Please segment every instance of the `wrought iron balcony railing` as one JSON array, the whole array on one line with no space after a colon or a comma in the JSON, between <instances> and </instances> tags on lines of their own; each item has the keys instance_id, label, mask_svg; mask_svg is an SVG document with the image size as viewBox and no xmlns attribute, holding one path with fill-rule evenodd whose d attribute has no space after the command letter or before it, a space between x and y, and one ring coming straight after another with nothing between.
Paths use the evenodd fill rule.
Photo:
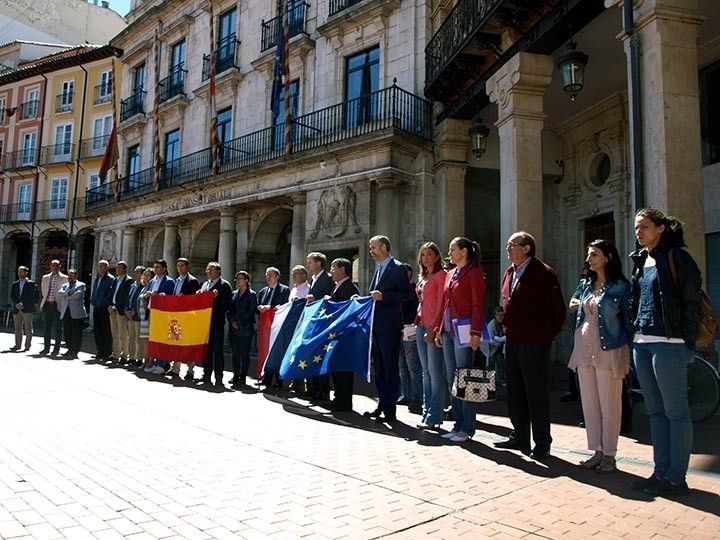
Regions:
<instances>
[{"instance_id":1,"label":"wrought iron balcony railing","mask_svg":"<svg viewBox=\"0 0 720 540\"><path fill-rule=\"evenodd\" d=\"M333 16L341 11L361 2L363 0L329 0L329 16Z\"/></svg>"},{"instance_id":2,"label":"wrought iron balcony railing","mask_svg":"<svg viewBox=\"0 0 720 540\"><path fill-rule=\"evenodd\" d=\"M430 85L448 65L452 60L467 44L484 24L503 0L459 0L430 41L425 50L426 70L426 86Z\"/></svg>"},{"instance_id":3,"label":"wrought iron balcony railing","mask_svg":"<svg viewBox=\"0 0 720 540\"><path fill-rule=\"evenodd\" d=\"M221 73L229 69L238 67L236 60L236 53L238 42L234 33L219 42L217 46L215 64L216 75ZM210 78L210 55L203 55L203 62L202 81L204 82Z\"/></svg>"},{"instance_id":4,"label":"wrought iron balcony railing","mask_svg":"<svg viewBox=\"0 0 720 540\"><path fill-rule=\"evenodd\" d=\"M288 17L289 37L290 39L299 34L305 32L305 26L309 4L303 1L295 1L290 4L288 12ZM277 45L279 32L282 32L282 14L267 21L261 21L262 30L261 35L261 53Z\"/></svg>"},{"instance_id":5,"label":"wrought iron balcony railing","mask_svg":"<svg viewBox=\"0 0 720 540\"><path fill-rule=\"evenodd\" d=\"M64 199L55 199L47 201L38 201L35 206L35 214L34 218L36 221L41 220L60 220L69 219L72 208L72 200Z\"/></svg>"},{"instance_id":6,"label":"wrought iron balcony railing","mask_svg":"<svg viewBox=\"0 0 720 540\"><path fill-rule=\"evenodd\" d=\"M34 100L32 101L28 101L22 104L20 114L20 120L24 120L37 118L39 113L39 100Z\"/></svg>"},{"instance_id":7,"label":"wrought iron balcony railing","mask_svg":"<svg viewBox=\"0 0 720 540\"><path fill-rule=\"evenodd\" d=\"M44 166L48 165L57 164L71 163L74 159L76 151L76 145L69 142L68 142L42 147L40 153L40 165Z\"/></svg>"},{"instance_id":8,"label":"wrought iron balcony railing","mask_svg":"<svg viewBox=\"0 0 720 540\"><path fill-rule=\"evenodd\" d=\"M144 114L144 101L146 93L142 88L135 90L129 97L121 101L120 114L120 123L138 114Z\"/></svg>"},{"instance_id":9,"label":"wrought iron balcony railing","mask_svg":"<svg viewBox=\"0 0 720 540\"><path fill-rule=\"evenodd\" d=\"M295 154L391 128L428 140L432 139L431 103L394 85L388 88L297 117L292 123L292 152ZM211 148L206 148L162 165L158 186L155 185L154 168L148 168L120 179L120 200L128 200L160 190L211 178ZM285 155L283 122L220 144L218 151L219 172L224 173L252 166L278 158ZM114 204L115 185L106 184L86 191L86 204L88 211L96 211Z\"/></svg>"},{"instance_id":10,"label":"wrought iron balcony railing","mask_svg":"<svg viewBox=\"0 0 720 540\"><path fill-rule=\"evenodd\" d=\"M158 97L160 104L178 95L185 95L184 86L187 70L183 69L184 64L180 64L173 68L169 76L161 80L159 84L159 95Z\"/></svg>"},{"instance_id":11,"label":"wrought iron balcony railing","mask_svg":"<svg viewBox=\"0 0 720 540\"><path fill-rule=\"evenodd\" d=\"M73 92L69 92L65 93L59 94L56 97L56 105L55 112L58 113L70 112L73 110L74 94Z\"/></svg>"},{"instance_id":12,"label":"wrought iron balcony railing","mask_svg":"<svg viewBox=\"0 0 720 540\"><path fill-rule=\"evenodd\" d=\"M81 151L80 158L85 159L103 156L105 152L109 138L109 134L88 139L81 140Z\"/></svg>"},{"instance_id":13,"label":"wrought iron balcony railing","mask_svg":"<svg viewBox=\"0 0 720 540\"><path fill-rule=\"evenodd\" d=\"M7 153L5 161L5 170L10 171L19 169L36 167L38 164L38 148L31 148Z\"/></svg>"},{"instance_id":14,"label":"wrought iron balcony railing","mask_svg":"<svg viewBox=\"0 0 720 540\"><path fill-rule=\"evenodd\" d=\"M11 223L32 221L32 203L28 201L29 202L23 202L11 204L8 204L0 206L0 223Z\"/></svg>"},{"instance_id":15,"label":"wrought iron balcony railing","mask_svg":"<svg viewBox=\"0 0 720 540\"><path fill-rule=\"evenodd\" d=\"M112 99L112 95L113 87L112 83L104 83L106 84L101 84L94 87L93 102L95 105L110 102Z\"/></svg>"}]
</instances>

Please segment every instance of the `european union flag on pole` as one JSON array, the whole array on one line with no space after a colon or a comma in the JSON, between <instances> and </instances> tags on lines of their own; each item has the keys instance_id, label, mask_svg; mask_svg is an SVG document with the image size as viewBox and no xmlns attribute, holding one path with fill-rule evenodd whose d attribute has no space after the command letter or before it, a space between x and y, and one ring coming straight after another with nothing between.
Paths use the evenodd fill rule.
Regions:
<instances>
[{"instance_id":1,"label":"european union flag on pole","mask_svg":"<svg viewBox=\"0 0 720 540\"><path fill-rule=\"evenodd\" d=\"M298 379L312 377L336 371L354 371L368 378L369 372L371 333L374 310L374 301L369 297L361 297L342 302L335 302L324 300L311 303L304 310L302 318L296 329L292 342L285 354L280 369L280 379Z\"/></svg>"}]
</instances>

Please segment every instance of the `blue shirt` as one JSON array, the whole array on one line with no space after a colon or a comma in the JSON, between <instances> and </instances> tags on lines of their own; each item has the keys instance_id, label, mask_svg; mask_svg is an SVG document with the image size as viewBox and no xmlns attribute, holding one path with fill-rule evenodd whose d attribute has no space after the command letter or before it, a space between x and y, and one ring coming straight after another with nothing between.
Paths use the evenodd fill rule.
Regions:
<instances>
[{"instance_id":1,"label":"blue shirt","mask_svg":"<svg viewBox=\"0 0 720 540\"><path fill-rule=\"evenodd\" d=\"M382 262L377 264L376 269L376 273L371 285L374 283L375 288L376 287L392 258L393 257L389 256Z\"/></svg>"},{"instance_id":2,"label":"blue shirt","mask_svg":"<svg viewBox=\"0 0 720 540\"><path fill-rule=\"evenodd\" d=\"M510 294L512 294L517 285L518 281L519 281L530 262L533 257L528 257L524 262L517 266L513 265L514 271L512 279L511 284Z\"/></svg>"}]
</instances>

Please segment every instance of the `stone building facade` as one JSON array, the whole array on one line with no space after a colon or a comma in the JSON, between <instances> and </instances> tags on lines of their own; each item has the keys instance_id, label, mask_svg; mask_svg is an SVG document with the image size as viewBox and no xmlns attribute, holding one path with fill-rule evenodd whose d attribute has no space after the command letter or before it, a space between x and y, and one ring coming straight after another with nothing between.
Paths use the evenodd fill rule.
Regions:
<instances>
[{"instance_id":1,"label":"stone building facade","mask_svg":"<svg viewBox=\"0 0 720 540\"><path fill-rule=\"evenodd\" d=\"M283 146L284 98L274 119L271 103L279 17L275 1L213 1L214 21L210 22L209 1L135 2L128 16L129 26L111 42L124 50L120 119L120 177L110 185L87 192L88 207L96 219L96 252L114 262L121 258L133 263L146 263L161 257L171 261L182 255L191 261L191 270L201 275L208 260L219 260L226 278L242 268L250 271L258 288L267 265L278 266L286 282L291 265L304 264L306 252L317 250L354 260L356 281L365 286L372 277L367 252L368 239L377 232L390 235L397 256L412 261L419 242L434 235L433 147L430 103L422 98L424 61L422 51L428 39L429 5L410 0L332 0L314 3L291 2L289 56L293 121L292 152ZM219 175L210 174L209 99L210 24L214 24L216 51ZM157 121L162 165L156 174L153 151ZM153 113L156 90L160 104L157 118ZM155 64L157 42L160 63Z\"/></svg>"}]
</instances>

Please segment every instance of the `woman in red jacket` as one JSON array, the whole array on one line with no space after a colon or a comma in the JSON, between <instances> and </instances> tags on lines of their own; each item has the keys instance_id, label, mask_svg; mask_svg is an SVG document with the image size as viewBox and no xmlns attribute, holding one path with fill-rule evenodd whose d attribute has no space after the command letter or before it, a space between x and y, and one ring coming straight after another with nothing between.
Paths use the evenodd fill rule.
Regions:
<instances>
[{"instance_id":1,"label":"woman in red jacket","mask_svg":"<svg viewBox=\"0 0 720 540\"><path fill-rule=\"evenodd\" d=\"M482 333L484 300L486 289L484 275L480 265L480 248L477 243L463 237L456 237L449 244L449 257L456 268L447 274L444 291L443 319L437 331L436 343L443 348L448 387L451 388L457 368L470 368L473 364L473 353L480 345ZM465 442L474 435L475 427L476 405L471 402L452 397L451 401L454 424L452 431L442 436L454 442Z\"/></svg>"}]
</instances>

